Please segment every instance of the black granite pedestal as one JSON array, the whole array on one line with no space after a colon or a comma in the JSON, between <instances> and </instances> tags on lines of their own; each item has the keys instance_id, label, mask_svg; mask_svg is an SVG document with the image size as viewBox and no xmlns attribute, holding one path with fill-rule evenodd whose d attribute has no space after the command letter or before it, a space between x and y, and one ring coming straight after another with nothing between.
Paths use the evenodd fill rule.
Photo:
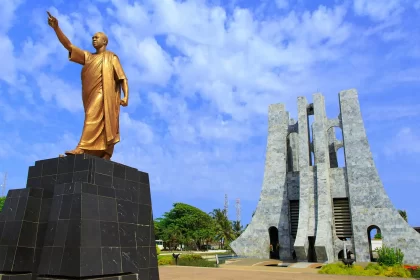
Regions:
<instances>
[{"instance_id":1,"label":"black granite pedestal","mask_svg":"<svg viewBox=\"0 0 420 280\"><path fill-rule=\"evenodd\" d=\"M0 272L5 278L34 279L84 279L135 280L159 280L155 241L149 179L148 174L127 166L88 155L77 155L38 161L29 168L27 186L23 189L9 191L3 210L0 214Z\"/></svg>"}]
</instances>

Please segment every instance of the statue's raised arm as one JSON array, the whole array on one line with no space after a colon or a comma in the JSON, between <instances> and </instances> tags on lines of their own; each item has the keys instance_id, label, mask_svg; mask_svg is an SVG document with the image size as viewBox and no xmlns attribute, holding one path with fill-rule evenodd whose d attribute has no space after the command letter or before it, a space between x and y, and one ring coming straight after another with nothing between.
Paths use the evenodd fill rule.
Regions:
<instances>
[{"instance_id":1,"label":"statue's raised arm","mask_svg":"<svg viewBox=\"0 0 420 280\"><path fill-rule=\"evenodd\" d=\"M61 44L62 44L70 53L72 49L72 45L70 41L64 34L60 28L58 22L58 20L47 11L48 17L48 24L52 27L56 34Z\"/></svg>"}]
</instances>

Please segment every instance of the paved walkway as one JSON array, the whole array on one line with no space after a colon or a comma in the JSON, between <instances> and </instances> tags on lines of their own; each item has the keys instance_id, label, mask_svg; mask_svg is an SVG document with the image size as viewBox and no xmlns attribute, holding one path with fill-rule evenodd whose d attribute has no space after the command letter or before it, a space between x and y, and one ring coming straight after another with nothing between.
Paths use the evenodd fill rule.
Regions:
<instances>
[{"instance_id":1,"label":"paved walkway","mask_svg":"<svg viewBox=\"0 0 420 280\"><path fill-rule=\"evenodd\" d=\"M290 268L268 267L253 266L253 267L238 266L234 267L230 266L225 266L218 268L180 267L182 266L165 266L159 268L160 280L257 280L320 280L324 279L329 280L384 280L384 277L371 277L349 276L327 275L317 274L315 269L310 269L314 272L310 273L308 269ZM404 278L391 278L394 280L402 279Z\"/></svg>"},{"instance_id":2,"label":"paved walkway","mask_svg":"<svg viewBox=\"0 0 420 280\"><path fill-rule=\"evenodd\" d=\"M278 260L268 259L258 259L248 258L245 258L241 259L234 259L228 260L226 261L226 265L230 267L233 266L274 266L293 268L312 268L310 269L319 268L324 264L320 263L299 262L293 263L286 263Z\"/></svg>"}]
</instances>

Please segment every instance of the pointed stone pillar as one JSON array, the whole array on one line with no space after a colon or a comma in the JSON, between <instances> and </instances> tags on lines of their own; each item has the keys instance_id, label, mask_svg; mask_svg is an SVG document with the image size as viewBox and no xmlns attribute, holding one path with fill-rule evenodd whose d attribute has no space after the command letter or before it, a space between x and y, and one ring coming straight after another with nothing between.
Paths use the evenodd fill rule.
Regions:
<instances>
[{"instance_id":1,"label":"pointed stone pillar","mask_svg":"<svg viewBox=\"0 0 420 280\"><path fill-rule=\"evenodd\" d=\"M269 258L269 227L277 227L279 232L280 259L285 260L292 259L290 239L289 213L289 205L287 197L286 174L286 164L287 154L286 139L288 131L289 116L283 104L274 104L269 106L268 121L268 134L264 176L262 189L259 202L254 215L249 225L239 238L232 242L231 246L235 253L240 256L263 258Z\"/></svg>"},{"instance_id":2,"label":"pointed stone pillar","mask_svg":"<svg viewBox=\"0 0 420 280\"><path fill-rule=\"evenodd\" d=\"M310 149L309 140L310 140L308 128L308 116L307 111L308 103L305 97L298 97L298 132L299 146L298 144L299 152L299 177L300 181L299 202L299 221L297 234L294 246L295 251L298 261L307 261L308 242L309 222L311 201L313 200L313 186L314 180L313 169L310 165Z\"/></svg>"},{"instance_id":3,"label":"pointed stone pillar","mask_svg":"<svg viewBox=\"0 0 420 280\"><path fill-rule=\"evenodd\" d=\"M328 120L326 115L324 95L319 94L314 94L314 115L313 132L316 175L316 184L317 190L316 192L318 200L317 209L317 225L315 247L317 261L330 261L334 259L333 240L333 216L332 209L333 209L331 192L329 171L330 165L329 157L328 138L327 132L328 128Z\"/></svg>"},{"instance_id":4,"label":"pointed stone pillar","mask_svg":"<svg viewBox=\"0 0 420 280\"><path fill-rule=\"evenodd\" d=\"M366 262L370 261L369 241L367 231L370 226L374 225L380 228L383 239L383 244L401 249L404 254L404 263L420 263L420 234L413 229L408 223L404 221L392 204L384 189L375 166L365 130L359 103L357 91L353 89L339 92L340 106L342 118L343 134L347 172L347 177L349 189L353 231L353 242L355 250L355 257L358 262Z\"/></svg>"}]
</instances>

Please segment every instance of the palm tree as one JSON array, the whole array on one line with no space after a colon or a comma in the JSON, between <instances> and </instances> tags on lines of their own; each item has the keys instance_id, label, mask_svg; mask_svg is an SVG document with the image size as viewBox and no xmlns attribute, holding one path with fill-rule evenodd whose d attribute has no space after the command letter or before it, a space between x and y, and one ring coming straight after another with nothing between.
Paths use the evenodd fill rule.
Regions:
<instances>
[{"instance_id":1,"label":"palm tree","mask_svg":"<svg viewBox=\"0 0 420 280\"><path fill-rule=\"evenodd\" d=\"M224 246L225 242L228 241L228 242L234 239L234 235L231 223L228 219L226 215L226 211L224 210L218 209L214 209L210 214L214 220L215 222L215 227L216 239L221 240L222 240L222 246Z\"/></svg>"},{"instance_id":2,"label":"palm tree","mask_svg":"<svg viewBox=\"0 0 420 280\"><path fill-rule=\"evenodd\" d=\"M408 218L407 213L405 210L398 210L399 213L403 219L407 222L408 222Z\"/></svg>"},{"instance_id":3,"label":"palm tree","mask_svg":"<svg viewBox=\"0 0 420 280\"><path fill-rule=\"evenodd\" d=\"M237 238L242 234L243 230L244 230L242 224L241 226L240 221L233 221L232 224L233 233L235 237L236 238Z\"/></svg>"},{"instance_id":4,"label":"palm tree","mask_svg":"<svg viewBox=\"0 0 420 280\"><path fill-rule=\"evenodd\" d=\"M176 225L169 225L162 233L162 238L166 243L170 249L175 249L179 244L183 243L184 239L185 239L181 229Z\"/></svg>"}]
</instances>

